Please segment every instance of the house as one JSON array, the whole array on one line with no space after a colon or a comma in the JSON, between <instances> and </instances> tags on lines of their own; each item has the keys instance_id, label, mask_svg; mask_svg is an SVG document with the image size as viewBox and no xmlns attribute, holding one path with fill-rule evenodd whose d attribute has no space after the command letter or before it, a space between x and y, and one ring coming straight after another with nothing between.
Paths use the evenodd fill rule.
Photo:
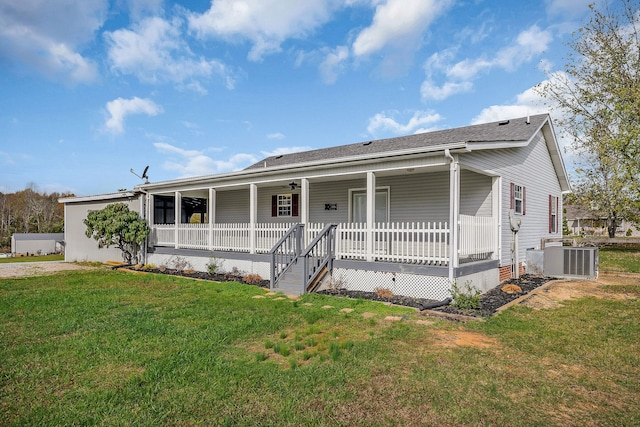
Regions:
<instances>
[{"instance_id":1,"label":"house","mask_svg":"<svg viewBox=\"0 0 640 427\"><path fill-rule=\"evenodd\" d=\"M566 213L567 225L572 235L576 236L580 235L597 236L608 236L608 219L605 217L599 217L583 207L566 205ZM626 236L628 232L630 237L639 235L638 227L634 230L634 224L620 218L616 230L616 236Z\"/></svg>"},{"instance_id":2,"label":"house","mask_svg":"<svg viewBox=\"0 0 640 427\"><path fill-rule=\"evenodd\" d=\"M146 262L165 266L178 259L187 260L194 269L204 270L213 259L224 271L235 269L271 279L273 289L305 293L320 284L369 291L385 287L396 294L443 300L449 296L452 282L468 283L484 292L524 269L525 250L539 248L543 238L562 236L562 194L571 191L550 116L542 115L269 157L241 171L138 185L132 194L140 194L140 207L152 229L147 245ZM76 198L66 203L66 214L85 199Z\"/></svg>"},{"instance_id":3,"label":"house","mask_svg":"<svg viewBox=\"0 0 640 427\"><path fill-rule=\"evenodd\" d=\"M64 233L14 233L11 238L11 254L49 254L62 252L64 249Z\"/></svg>"},{"instance_id":4,"label":"house","mask_svg":"<svg viewBox=\"0 0 640 427\"><path fill-rule=\"evenodd\" d=\"M99 249L96 239L85 237L86 227L83 221L87 216L89 211L100 210L113 203L125 203L132 210L138 212L144 217L145 213L142 207L142 193L138 191L123 191L121 192L83 197L68 197L60 198L59 202L64 204L64 220L65 226L64 239L66 243L65 261L96 261L101 262L122 260L122 252L115 247Z\"/></svg>"}]
</instances>

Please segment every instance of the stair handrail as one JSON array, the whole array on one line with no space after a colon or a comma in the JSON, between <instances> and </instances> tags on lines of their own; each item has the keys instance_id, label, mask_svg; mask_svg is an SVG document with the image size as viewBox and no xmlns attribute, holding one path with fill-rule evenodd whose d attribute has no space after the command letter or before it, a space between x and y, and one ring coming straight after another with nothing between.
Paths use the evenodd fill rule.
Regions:
<instances>
[{"instance_id":1,"label":"stair handrail","mask_svg":"<svg viewBox=\"0 0 640 427\"><path fill-rule=\"evenodd\" d=\"M299 223L293 225L278 241L269 252L271 257L270 276L270 288L274 289L278 281L291 265L296 262L301 253L304 224Z\"/></svg>"},{"instance_id":2,"label":"stair handrail","mask_svg":"<svg viewBox=\"0 0 640 427\"><path fill-rule=\"evenodd\" d=\"M314 282L324 267L331 271L335 252L335 232L338 224L327 224L319 233L300 256L303 260L303 293L308 292L308 287ZM314 262L310 263L311 257Z\"/></svg>"}]
</instances>

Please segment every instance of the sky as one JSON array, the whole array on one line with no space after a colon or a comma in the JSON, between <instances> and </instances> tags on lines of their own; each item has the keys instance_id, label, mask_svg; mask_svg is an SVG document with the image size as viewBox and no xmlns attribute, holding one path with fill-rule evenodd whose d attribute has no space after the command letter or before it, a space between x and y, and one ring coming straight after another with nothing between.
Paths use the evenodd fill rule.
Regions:
<instances>
[{"instance_id":1,"label":"sky","mask_svg":"<svg viewBox=\"0 0 640 427\"><path fill-rule=\"evenodd\" d=\"M139 176L147 165L150 182L240 170L268 156L525 116L550 111L533 87L564 68L570 36L589 19L588 0L369 0L202 0L180 1L146 0L0 0L0 192L17 192L30 186L42 192L72 193L81 196L114 192L143 183Z\"/></svg>"}]
</instances>

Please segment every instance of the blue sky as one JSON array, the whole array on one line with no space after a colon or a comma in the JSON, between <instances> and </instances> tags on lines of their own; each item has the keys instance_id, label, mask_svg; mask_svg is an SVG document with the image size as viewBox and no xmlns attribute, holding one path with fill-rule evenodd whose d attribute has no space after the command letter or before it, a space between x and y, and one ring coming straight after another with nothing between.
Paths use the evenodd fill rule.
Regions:
<instances>
[{"instance_id":1,"label":"blue sky","mask_svg":"<svg viewBox=\"0 0 640 427\"><path fill-rule=\"evenodd\" d=\"M549 110L531 88L565 66L567 38L588 18L588 0L548 0L519 2L495 0L203 0L175 2L156 0L0 0L0 192L15 192L33 184L40 191L86 195L113 192L142 182L129 169L141 174L147 164L151 182L239 170L266 156L523 116Z\"/></svg>"}]
</instances>

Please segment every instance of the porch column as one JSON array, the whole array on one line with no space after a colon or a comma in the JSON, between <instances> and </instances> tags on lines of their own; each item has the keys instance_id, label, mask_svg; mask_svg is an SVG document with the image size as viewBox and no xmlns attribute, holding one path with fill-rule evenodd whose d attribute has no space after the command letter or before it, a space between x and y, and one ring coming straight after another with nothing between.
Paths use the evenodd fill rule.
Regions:
<instances>
[{"instance_id":1,"label":"porch column","mask_svg":"<svg viewBox=\"0 0 640 427\"><path fill-rule=\"evenodd\" d=\"M216 208L216 190L213 188L209 188L208 211L208 246L209 250L213 250L214 239L213 238L213 224L215 224Z\"/></svg>"},{"instance_id":2,"label":"porch column","mask_svg":"<svg viewBox=\"0 0 640 427\"><path fill-rule=\"evenodd\" d=\"M492 177L492 212L494 231L495 246L493 259L501 260L501 255L502 249L501 240L502 231L501 227L502 221L501 215L502 215L501 197L502 191L502 177Z\"/></svg>"},{"instance_id":3,"label":"porch column","mask_svg":"<svg viewBox=\"0 0 640 427\"><path fill-rule=\"evenodd\" d=\"M174 231L174 246L177 250L179 247L179 228L181 221L181 193L178 191L175 192L174 209L175 214L174 223L175 228Z\"/></svg>"},{"instance_id":4,"label":"porch column","mask_svg":"<svg viewBox=\"0 0 640 427\"><path fill-rule=\"evenodd\" d=\"M148 210L147 217L148 223L150 227L153 227L154 222L155 206L155 196L151 194L147 195L148 199L147 206Z\"/></svg>"},{"instance_id":5,"label":"porch column","mask_svg":"<svg viewBox=\"0 0 640 427\"><path fill-rule=\"evenodd\" d=\"M366 203L366 259L370 262L374 261L374 240L373 242L375 219L376 182L376 177L374 172L367 172Z\"/></svg>"},{"instance_id":6,"label":"porch column","mask_svg":"<svg viewBox=\"0 0 640 427\"><path fill-rule=\"evenodd\" d=\"M250 253L255 255L256 249L256 232L257 210L257 193L258 193L256 184L250 184L250 223L249 227L250 237L249 235Z\"/></svg>"},{"instance_id":7,"label":"porch column","mask_svg":"<svg viewBox=\"0 0 640 427\"><path fill-rule=\"evenodd\" d=\"M304 177L301 181L301 191L300 202L301 206L300 213L300 222L306 225L309 221L309 180Z\"/></svg>"},{"instance_id":8,"label":"porch column","mask_svg":"<svg viewBox=\"0 0 640 427\"><path fill-rule=\"evenodd\" d=\"M459 266L459 204L460 182L460 173L457 155L453 156L449 155L451 160L450 165L450 209L449 216L450 242L449 240L450 247L449 258L450 256L449 269L449 279L452 283L455 279L453 270Z\"/></svg>"}]
</instances>

